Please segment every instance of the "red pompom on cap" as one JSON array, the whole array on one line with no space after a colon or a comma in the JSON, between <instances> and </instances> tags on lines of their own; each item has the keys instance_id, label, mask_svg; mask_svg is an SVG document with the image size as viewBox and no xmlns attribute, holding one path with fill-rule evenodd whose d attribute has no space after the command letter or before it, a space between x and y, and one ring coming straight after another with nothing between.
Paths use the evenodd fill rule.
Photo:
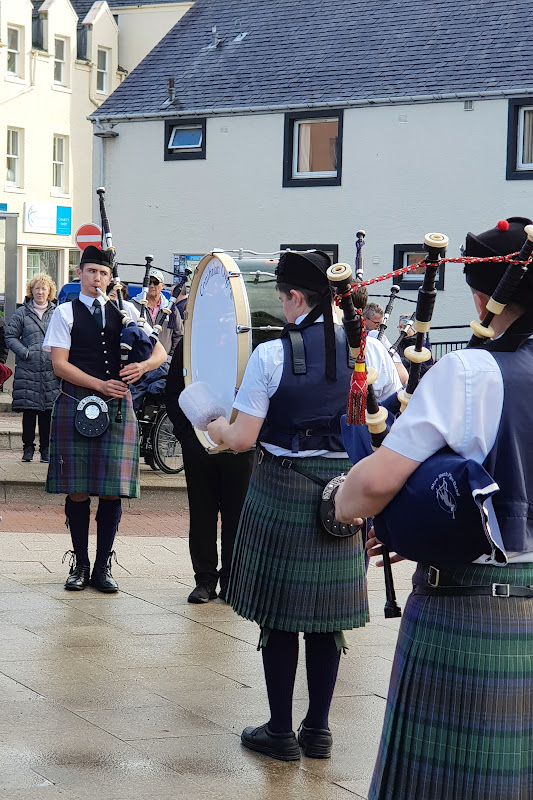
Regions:
<instances>
[{"instance_id":1,"label":"red pompom on cap","mask_svg":"<svg viewBox=\"0 0 533 800\"><path fill-rule=\"evenodd\" d=\"M505 219L501 219L503 220L499 220L496 227L501 231L508 231L509 227L509 222Z\"/></svg>"}]
</instances>

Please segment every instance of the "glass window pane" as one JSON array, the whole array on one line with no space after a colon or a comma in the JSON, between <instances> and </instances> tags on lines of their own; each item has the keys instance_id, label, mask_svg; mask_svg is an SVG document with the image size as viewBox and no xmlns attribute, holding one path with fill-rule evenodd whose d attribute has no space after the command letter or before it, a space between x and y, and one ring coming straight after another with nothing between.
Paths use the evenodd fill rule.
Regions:
<instances>
[{"instance_id":1,"label":"glass window pane","mask_svg":"<svg viewBox=\"0 0 533 800\"><path fill-rule=\"evenodd\" d=\"M17 54L10 52L8 52L7 66L7 70L9 73L16 74L17 72Z\"/></svg>"},{"instance_id":2,"label":"glass window pane","mask_svg":"<svg viewBox=\"0 0 533 800\"><path fill-rule=\"evenodd\" d=\"M28 280L40 272L45 272L49 274L57 287L59 271L59 250L48 250L28 249L27 254L27 266Z\"/></svg>"},{"instance_id":3,"label":"glass window pane","mask_svg":"<svg viewBox=\"0 0 533 800\"><path fill-rule=\"evenodd\" d=\"M19 51L19 31L14 28L8 28L8 50Z\"/></svg>"},{"instance_id":4,"label":"glass window pane","mask_svg":"<svg viewBox=\"0 0 533 800\"><path fill-rule=\"evenodd\" d=\"M316 121L302 121L298 123L298 139L297 143L298 149L297 172L309 173L314 172L336 172L336 154L338 131L338 120L318 120Z\"/></svg>"},{"instance_id":5,"label":"glass window pane","mask_svg":"<svg viewBox=\"0 0 533 800\"><path fill-rule=\"evenodd\" d=\"M64 138L55 136L53 142L53 160L57 162L64 162Z\"/></svg>"},{"instance_id":6,"label":"glass window pane","mask_svg":"<svg viewBox=\"0 0 533 800\"><path fill-rule=\"evenodd\" d=\"M69 282L75 281L77 278L77 268L79 267L81 255L80 251L77 249L70 249L69 252L69 269L68 278Z\"/></svg>"},{"instance_id":7,"label":"glass window pane","mask_svg":"<svg viewBox=\"0 0 533 800\"><path fill-rule=\"evenodd\" d=\"M522 157L522 164L533 165L533 108L523 110L523 121Z\"/></svg>"},{"instance_id":8,"label":"glass window pane","mask_svg":"<svg viewBox=\"0 0 533 800\"><path fill-rule=\"evenodd\" d=\"M107 67L107 51L99 49L97 56L97 69L105 71Z\"/></svg>"},{"instance_id":9,"label":"glass window pane","mask_svg":"<svg viewBox=\"0 0 533 800\"><path fill-rule=\"evenodd\" d=\"M55 39L55 55L56 59L63 61L65 57L65 44L64 40L60 39Z\"/></svg>"},{"instance_id":10,"label":"glass window pane","mask_svg":"<svg viewBox=\"0 0 533 800\"><path fill-rule=\"evenodd\" d=\"M170 137L169 148L199 148L202 143L202 128L174 128Z\"/></svg>"},{"instance_id":11,"label":"glass window pane","mask_svg":"<svg viewBox=\"0 0 533 800\"><path fill-rule=\"evenodd\" d=\"M14 130L7 130L7 150L9 155L15 156L19 156L19 149L18 145L19 139L18 131Z\"/></svg>"}]
</instances>

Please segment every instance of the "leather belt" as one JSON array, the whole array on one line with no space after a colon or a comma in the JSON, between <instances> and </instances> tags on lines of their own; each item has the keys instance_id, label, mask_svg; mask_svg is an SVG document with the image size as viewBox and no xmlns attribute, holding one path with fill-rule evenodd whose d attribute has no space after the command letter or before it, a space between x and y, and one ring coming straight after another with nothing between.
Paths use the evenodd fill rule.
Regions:
<instances>
[{"instance_id":1,"label":"leather belt","mask_svg":"<svg viewBox=\"0 0 533 800\"><path fill-rule=\"evenodd\" d=\"M512 585L505 583L494 583L486 585L474 585L470 586L454 585L440 585L440 570L433 566L429 566L427 570L427 583L423 584L415 584L413 588L413 594L425 596L475 596L514 597L533 598L533 586L522 586Z\"/></svg>"},{"instance_id":2,"label":"leather belt","mask_svg":"<svg viewBox=\"0 0 533 800\"><path fill-rule=\"evenodd\" d=\"M425 596L490 596L504 598L512 597L533 598L533 586L521 586L499 583L494 583L487 585L459 586L431 586L424 584L418 584L413 587L413 594Z\"/></svg>"}]
</instances>

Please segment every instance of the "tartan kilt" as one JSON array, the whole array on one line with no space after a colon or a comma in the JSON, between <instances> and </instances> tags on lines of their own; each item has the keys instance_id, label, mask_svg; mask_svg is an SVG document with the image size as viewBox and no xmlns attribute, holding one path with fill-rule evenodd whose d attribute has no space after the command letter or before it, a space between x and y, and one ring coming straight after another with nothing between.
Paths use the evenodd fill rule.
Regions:
<instances>
[{"instance_id":1,"label":"tartan kilt","mask_svg":"<svg viewBox=\"0 0 533 800\"><path fill-rule=\"evenodd\" d=\"M533 599L484 596L466 597L435 597L411 595L407 601L398 639L387 703L381 742L368 798L372 800L524 800L533 797ZM450 580L461 585L486 585L494 582L533 586L533 563L514 563L502 568L469 564L440 571L440 583L445 586ZM427 569L419 565L415 574L420 584Z\"/></svg>"},{"instance_id":2,"label":"tartan kilt","mask_svg":"<svg viewBox=\"0 0 533 800\"><path fill-rule=\"evenodd\" d=\"M361 533L343 539L334 537L323 530L318 521L318 511L322 490L319 485L291 470L282 468L273 460L266 458L259 464L257 452L254 467L236 538L227 597L229 603L240 616L256 622L262 627L295 632L335 632L364 626L369 619L363 546ZM349 470L352 464L346 459L329 459L317 457L303 459L306 470L326 480Z\"/></svg>"},{"instance_id":3,"label":"tartan kilt","mask_svg":"<svg viewBox=\"0 0 533 800\"><path fill-rule=\"evenodd\" d=\"M68 384L65 390L74 397L60 393L53 406L51 422L49 464L45 490L49 493L87 493L95 495L116 495L128 498L140 497L139 476L139 454L138 427L129 391L122 401L123 423L114 422L119 400L113 399L106 400L109 410L110 427L100 436L92 438L80 435L73 424L78 400L92 393L88 390Z\"/></svg>"}]
</instances>

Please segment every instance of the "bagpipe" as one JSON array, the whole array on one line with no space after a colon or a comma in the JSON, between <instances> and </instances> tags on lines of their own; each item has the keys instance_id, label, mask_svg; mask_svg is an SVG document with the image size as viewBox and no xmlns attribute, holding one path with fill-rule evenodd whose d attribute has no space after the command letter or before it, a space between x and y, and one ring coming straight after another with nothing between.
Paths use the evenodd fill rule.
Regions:
<instances>
[{"instance_id":1,"label":"bagpipe","mask_svg":"<svg viewBox=\"0 0 533 800\"><path fill-rule=\"evenodd\" d=\"M115 249L113 245L111 232L105 204L105 190L102 186L96 190L98 196L103 236L107 251L111 257L112 274L117 296L117 304L116 306L102 290L97 290L106 302L108 308L112 308L121 316L122 324L120 339L120 358L122 368L130 363L138 363L146 360L151 356L158 335L148 335L143 329L144 319L142 324L138 324L129 316L124 306L122 291L123 287L118 272L118 267L115 257ZM122 423L122 402L119 400L115 422ZM148 275L151 264L151 257L147 257L146 276Z\"/></svg>"},{"instance_id":2,"label":"bagpipe","mask_svg":"<svg viewBox=\"0 0 533 800\"><path fill-rule=\"evenodd\" d=\"M374 520L375 535L383 544L387 602L385 608L385 617L398 616L400 612L396 605L388 552L393 551L410 560L436 564L470 563L484 555L493 563L504 564L507 558L491 498L500 489L483 466L454 452L449 448L445 448L423 462L410 477L402 489ZM487 304L487 313L482 322L471 322L474 334L468 346L475 347L495 336L490 323L516 295L521 281L532 261L533 245L533 224L525 227L527 238L520 252L503 256L444 258L448 240L443 234L429 234L425 237L426 259L419 263L371 280L369 284L424 266L425 270L423 283L419 290L414 322L415 344L405 350L404 355L411 362L407 386L397 394L401 412L405 409L419 382L421 365L432 356L424 344L429 329L436 295L435 280L440 266L445 263L505 262L509 265ZM381 444L395 418L396 397L377 410L372 390L373 374L365 379L364 350L366 335L361 313L352 306L351 295L358 286L350 283L351 268L337 264L330 268L328 276L344 315L343 321L349 346L356 360L351 385L343 437L347 451L353 463L370 454L361 426L366 422L370 431L372 450ZM399 522L407 519L409 525Z\"/></svg>"}]
</instances>

